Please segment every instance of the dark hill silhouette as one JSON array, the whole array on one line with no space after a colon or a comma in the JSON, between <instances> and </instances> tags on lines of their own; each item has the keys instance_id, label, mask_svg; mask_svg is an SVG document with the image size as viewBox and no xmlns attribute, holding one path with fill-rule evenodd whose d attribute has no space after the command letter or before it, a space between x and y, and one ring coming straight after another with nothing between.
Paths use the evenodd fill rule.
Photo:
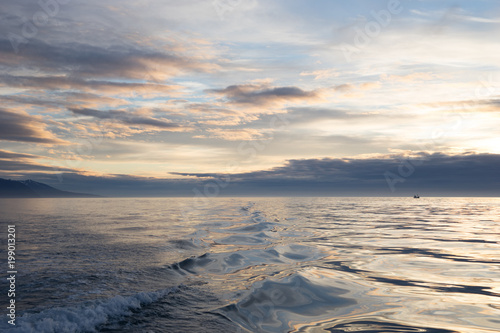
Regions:
<instances>
[{"instance_id":1,"label":"dark hill silhouette","mask_svg":"<svg viewBox=\"0 0 500 333\"><path fill-rule=\"evenodd\" d=\"M59 190L46 184L30 180L19 181L13 180L9 180L0 178L0 197L7 198L80 198L99 197L99 196L90 194L70 192Z\"/></svg>"}]
</instances>

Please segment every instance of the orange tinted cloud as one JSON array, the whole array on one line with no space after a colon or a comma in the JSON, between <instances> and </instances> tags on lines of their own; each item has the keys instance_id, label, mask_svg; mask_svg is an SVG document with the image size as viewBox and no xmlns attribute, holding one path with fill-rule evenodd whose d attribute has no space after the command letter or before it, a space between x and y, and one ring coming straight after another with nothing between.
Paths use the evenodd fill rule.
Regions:
<instances>
[{"instance_id":1,"label":"orange tinted cloud","mask_svg":"<svg viewBox=\"0 0 500 333\"><path fill-rule=\"evenodd\" d=\"M28 142L48 144L68 144L68 142L58 138L51 132L45 129L45 124L40 117L28 115L27 113L23 113L13 112L1 109L0 110L0 140L13 141Z\"/></svg>"},{"instance_id":2,"label":"orange tinted cloud","mask_svg":"<svg viewBox=\"0 0 500 333\"><path fill-rule=\"evenodd\" d=\"M216 138L231 141L249 141L263 138L263 134L259 130L255 129L231 129L217 128L215 129L209 129L208 131L211 135L205 135L195 136L198 138L205 138L209 137L212 138Z\"/></svg>"},{"instance_id":3,"label":"orange tinted cloud","mask_svg":"<svg viewBox=\"0 0 500 333\"><path fill-rule=\"evenodd\" d=\"M403 82L423 81L434 80L440 78L444 77L443 76L428 72L416 72L411 74L403 75L389 75L385 74L381 75L381 79L390 81Z\"/></svg>"},{"instance_id":4,"label":"orange tinted cloud","mask_svg":"<svg viewBox=\"0 0 500 333\"><path fill-rule=\"evenodd\" d=\"M243 106L277 106L292 102L307 102L321 99L319 91L307 91L297 87L292 86L284 87L275 87L263 82L262 84L252 84L232 85L222 89L212 89L207 91L222 96L231 104Z\"/></svg>"}]
</instances>

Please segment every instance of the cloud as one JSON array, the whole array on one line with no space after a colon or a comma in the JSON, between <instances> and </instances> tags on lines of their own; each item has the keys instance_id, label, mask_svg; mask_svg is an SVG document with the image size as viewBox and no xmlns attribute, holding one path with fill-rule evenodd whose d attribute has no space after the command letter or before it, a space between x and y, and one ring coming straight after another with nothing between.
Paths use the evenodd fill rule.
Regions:
<instances>
[{"instance_id":1,"label":"cloud","mask_svg":"<svg viewBox=\"0 0 500 333\"><path fill-rule=\"evenodd\" d=\"M494 18L490 18L470 15L464 9L457 5L455 5L446 9L444 13L441 11L431 11L411 10L412 13L420 16L427 17L431 17L439 15L441 16L440 21L435 25L449 25L452 23L467 21L471 22L484 23L491 23L495 24L500 23L500 20Z\"/></svg>"},{"instance_id":2,"label":"cloud","mask_svg":"<svg viewBox=\"0 0 500 333\"><path fill-rule=\"evenodd\" d=\"M0 171L4 174L7 170L11 175L13 171L17 174L21 173L23 174L27 174L32 172L51 171L55 173L76 171L75 169L67 168L63 168L50 165L43 164L22 160L10 160L0 159Z\"/></svg>"},{"instance_id":3,"label":"cloud","mask_svg":"<svg viewBox=\"0 0 500 333\"><path fill-rule=\"evenodd\" d=\"M60 91L77 89L81 91L99 93L105 93L119 95L129 95L134 94L146 97L159 95L168 93L175 94L181 87L177 85L171 85L156 83L144 83L122 82L99 80L83 80L85 79L69 76L22 76L0 75L0 83L8 87L22 88L36 90L53 90Z\"/></svg>"},{"instance_id":4,"label":"cloud","mask_svg":"<svg viewBox=\"0 0 500 333\"><path fill-rule=\"evenodd\" d=\"M0 109L0 140L28 142L47 144L67 144L69 143L58 138L53 134L45 129L45 124L40 117L32 116L27 114L12 112L6 110Z\"/></svg>"},{"instance_id":5,"label":"cloud","mask_svg":"<svg viewBox=\"0 0 500 333\"><path fill-rule=\"evenodd\" d=\"M437 195L467 194L472 195L498 195L500 186L500 176L497 171L500 167L500 154L483 154L467 153L456 155L448 155L440 153L427 153L421 152L410 155L396 154L378 157L356 158L343 158L301 159L288 160L284 165L267 170L232 174L204 173L174 173L183 176L219 179L230 177L231 181L243 188L248 185L253 189L260 187L262 193L266 193L267 189L278 190L287 195L300 194L329 193L339 195L356 193L360 195L372 195L376 193L383 195L409 195L415 191ZM388 171L402 179L395 187L401 192L391 192L385 176ZM404 161L410 161L410 169L406 166L400 167ZM413 170L409 175L405 173ZM401 176L401 167L404 171Z\"/></svg>"},{"instance_id":6,"label":"cloud","mask_svg":"<svg viewBox=\"0 0 500 333\"><path fill-rule=\"evenodd\" d=\"M214 71L218 66L205 60L170 52L166 49L153 49L138 45L128 45L124 43L113 45L100 46L77 42L67 43L49 43L38 40L32 40L23 46L22 52L14 54L10 40L0 40L0 64L11 66L20 65L37 69L46 73L59 73L63 72L68 76L88 78L116 78L143 79L150 77L155 80L163 80L167 78L187 71L202 72Z\"/></svg>"},{"instance_id":7,"label":"cloud","mask_svg":"<svg viewBox=\"0 0 500 333\"><path fill-rule=\"evenodd\" d=\"M104 3L92 0L60 6L59 11L14 51L9 37L14 33L27 36L26 25L41 8L37 1L17 0L3 4L0 21L0 84L2 108L17 116L0 125L0 139L12 150L45 155L47 146L42 143L65 139L76 147L79 141L106 137L103 143L91 153L80 156L90 171L156 175L169 171L199 172L223 169L228 160L243 160L235 141L251 141L248 146L261 144L258 140L274 139L250 161L244 162L245 168L262 169L288 159L350 156L363 153L386 152L391 148L414 148L423 139L426 143L442 124L447 134L434 147L447 152L468 149L495 152L498 102L471 102L465 112L483 112L449 130L460 122L449 113L458 105L444 105L459 98L472 100L485 72L492 73L499 69L497 57L499 45L495 39L496 26L485 22L497 20L495 5L449 9L429 5L431 1L413 3L376 36L365 43L363 36L355 39L358 29L363 30L372 18L367 6L348 6L323 3L313 8L304 4L285 6L280 2L258 2L251 8L242 3L228 9L222 22L212 2L188 1L115 1ZM136 155L113 155L111 140L136 149L143 142L158 144L154 148L144 145ZM351 62L347 62L338 42L350 43L357 51ZM430 36L427 28L434 23L447 27L443 34ZM52 155L58 163L67 159L63 146ZM490 93L494 87L482 87L480 93ZM334 33L338 27L347 25L344 33ZM271 122L277 116L290 122L281 121ZM436 102L436 108L421 105ZM148 161L158 159L158 167ZM38 147L25 142L41 143Z\"/></svg>"},{"instance_id":8,"label":"cloud","mask_svg":"<svg viewBox=\"0 0 500 333\"><path fill-rule=\"evenodd\" d=\"M185 118L188 113L198 124L204 124L208 126L235 126L251 122L259 118L258 112L246 112L248 109L242 110L234 107L230 107L219 101L210 101L212 102L200 103L190 103L186 102L182 103L164 103L169 107L167 112Z\"/></svg>"},{"instance_id":9,"label":"cloud","mask_svg":"<svg viewBox=\"0 0 500 333\"><path fill-rule=\"evenodd\" d=\"M124 124L133 125L138 125L159 128L163 130L182 130L187 128L178 124L162 119L158 119L151 117L146 116L125 111L118 110L102 111L91 109L80 109L72 108L68 109L75 114L84 116L88 116L100 119L111 120L115 120L120 122Z\"/></svg>"},{"instance_id":10,"label":"cloud","mask_svg":"<svg viewBox=\"0 0 500 333\"><path fill-rule=\"evenodd\" d=\"M417 72L413 73L404 75L391 75L383 74L381 75L381 79L386 81L403 82L425 81L429 81L444 78L444 75L441 75L429 72Z\"/></svg>"},{"instance_id":11,"label":"cloud","mask_svg":"<svg viewBox=\"0 0 500 333\"><path fill-rule=\"evenodd\" d=\"M75 171L65 173L59 176L64 181L59 184L56 175L40 171L30 173L30 177L65 190L76 191L115 196L194 196L194 189L202 190L208 184L224 184L219 189L219 195L224 196L241 195L245 196L260 195L301 196L351 196L410 196L416 193L426 196L445 196L449 195L468 196L499 196L500 176L498 172L500 165L500 154L480 154L468 153L453 155L420 152L409 154L400 153L388 155L368 156L364 158L325 158L288 160L284 165L265 170L229 174L223 173L192 173L172 172L171 175L187 177L186 179L172 178L153 178L114 174L99 176L85 175ZM392 192L385 177L387 171L403 179L395 185L396 192ZM399 170L405 162L413 168L409 174L402 175ZM23 168L30 169L30 165L25 163ZM9 165L3 169L9 170ZM406 173L410 169L403 169Z\"/></svg>"},{"instance_id":12,"label":"cloud","mask_svg":"<svg viewBox=\"0 0 500 333\"><path fill-rule=\"evenodd\" d=\"M263 137L263 133L259 130L255 129L233 129L217 128L215 129L208 129L209 135L205 135L195 136L198 138L216 138L231 141L250 141L260 139Z\"/></svg>"},{"instance_id":13,"label":"cloud","mask_svg":"<svg viewBox=\"0 0 500 333\"><path fill-rule=\"evenodd\" d=\"M87 108L110 107L118 107L128 105L131 103L123 98L114 98L96 94L66 91L62 92L54 92L48 97L46 93L42 92L35 94L32 91L26 94L6 95L0 96L0 101L12 109L16 109L29 110L33 108L38 108L43 107L44 111L57 113L68 108Z\"/></svg>"},{"instance_id":14,"label":"cloud","mask_svg":"<svg viewBox=\"0 0 500 333\"><path fill-rule=\"evenodd\" d=\"M38 156L30 154L18 153L13 152L4 150L0 150L0 159L9 159L20 158L27 159L38 158Z\"/></svg>"},{"instance_id":15,"label":"cloud","mask_svg":"<svg viewBox=\"0 0 500 333\"><path fill-rule=\"evenodd\" d=\"M364 90L368 90L377 89L381 87L381 86L380 82L376 81L378 82L369 82L363 83L359 85L360 89Z\"/></svg>"},{"instance_id":16,"label":"cloud","mask_svg":"<svg viewBox=\"0 0 500 333\"><path fill-rule=\"evenodd\" d=\"M314 76L314 80L325 79L339 76L340 75L337 69L333 69L329 69L310 71L305 71L300 73L300 76Z\"/></svg>"},{"instance_id":17,"label":"cloud","mask_svg":"<svg viewBox=\"0 0 500 333\"><path fill-rule=\"evenodd\" d=\"M331 145L335 144L340 145L368 145L376 143L376 140L370 138L366 138L358 136L338 135L326 135L324 136L314 136L313 138L324 144L326 143Z\"/></svg>"},{"instance_id":18,"label":"cloud","mask_svg":"<svg viewBox=\"0 0 500 333\"><path fill-rule=\"evenodd\" d=\"M30 154L11 152L13 151L0 150L0 174L6 174L12 177L14 175L19 173L24 174L28 174L34 172L74 172L78 170L64 167L57 167L50 165L38 163L33 160L44 158L46 159L46 157Z\"/></svg>"},{"instance_id":19,"label":"cloud","mask_svg":"<svg viewBox=\"0 0 500 333\"><path fill-rule=\"evenodd\" d=\"M287 109L287 114L283 115L283 118L291 122L299 124L305 124L315 122L319 122L327 120L336 120L357 119L379 117L379 115L377 114L348 112L344 110L339 109L335 109L316 107L291 107Z\"/></svg>"},{"instance_id":20,"label":"cloud","mask_svg":"<svg viewBox=\"0 0 500 333\"><path fill-rule=\"evenodd\" d=\"M110 196L126 197L143 196L161 197L162 196L177 196L193 197L193 189L203 183L198 180L188 179L167 179L144 177L119 174L111 174L102 176L83 174L76 172L62 170L59 174L51 174L42 172L32 173L28 176L34 180L48 184L62 190L71 191L77 189L82 192ZM26 179L26 176L16 175L13 179ZM3 177L9 177L5 173Z\"/></svg>"},{"instance_id":21,"label":"cloud","mask_svg":"<svg viewBox=\"0 0 500 333\"><path fill-rule=\"evenodd\" d=\"M310 101L319 99L319 95L318 91L306 91L294 86L284 87L272 87L265 83L261 84L252 84L232 85L222 89L212 89L207 91L215 94L222 95L230 102L237 105L247 105L266 106L290 102Z\"/></svg>"},{"instance_id":22,"label":"cloud","mask_svg":"<svg viewBox=\"0 0 500 333\"><path fill-rule=\"evenodd\" d=\"M345 84L341 84L334 87L333 88L334 91L343 93L351 90L355 87L351 84L347 83Z\"/></svg>"},{"instance_id":23,"label":"cloud","mask_svg":"<svg viewBox=\"0 0 500 333\"><path fill-rule=\"evenodd\" d=\"M480 112L500 112L500 98L492 98L490 99L476 99L457 101L438 102L417 104L418 107L422 107L434 109L438 109L446 111L455 113L455 114L467 117L467 113L476 114Z\"/></svg>"}]
</instances>

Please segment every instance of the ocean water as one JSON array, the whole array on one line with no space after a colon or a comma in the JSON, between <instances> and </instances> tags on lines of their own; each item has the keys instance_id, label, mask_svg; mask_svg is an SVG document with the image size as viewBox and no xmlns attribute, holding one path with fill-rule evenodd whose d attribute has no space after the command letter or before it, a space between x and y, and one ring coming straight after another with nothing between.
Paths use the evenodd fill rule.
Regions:
<instances>
[{"instance_id":1,"label":"ocean water","mask_svg":"<svg viewBox=\"0 0 500 333\"><path fill-rule=\"evenodd\" d=\"M100 199L1 199L0 206L2 261L2 275L6 276L7 225L16 224L16 327L7 323L6 311L8 286L4 277L1 286L3 317L0 323L0 331L9 332L335 332L500 332L500 198L216 198L199 201L188 198Z\"/></svg>"}]
</instances>

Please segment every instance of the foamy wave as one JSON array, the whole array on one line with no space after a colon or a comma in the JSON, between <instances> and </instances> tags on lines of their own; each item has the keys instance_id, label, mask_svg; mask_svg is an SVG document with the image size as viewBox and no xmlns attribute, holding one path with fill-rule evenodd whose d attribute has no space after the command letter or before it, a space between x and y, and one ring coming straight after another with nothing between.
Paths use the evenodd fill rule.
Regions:
<instances>
[{"instance_id":1,"label":"foamy wave","mask_svg":"<svg viewBox=\"0 0 500 333\"><path fill-rule=\"evenodd\" d=\"M132 310L136 310L146 305L156 302L165 296L178 290L178 288L170 288L153 292L142 292L128 297L118 296L105 300L100 300L87 304L79 306L63 308L61 307L49 309L35 314L25 314L17 319L15 328L5 330L5 332L28 333L55 333L66 332L70 333L85 332L95 332L98 327L109 322L110 320L127 316L132 314Z\"/></svg>"}]
</instances>

